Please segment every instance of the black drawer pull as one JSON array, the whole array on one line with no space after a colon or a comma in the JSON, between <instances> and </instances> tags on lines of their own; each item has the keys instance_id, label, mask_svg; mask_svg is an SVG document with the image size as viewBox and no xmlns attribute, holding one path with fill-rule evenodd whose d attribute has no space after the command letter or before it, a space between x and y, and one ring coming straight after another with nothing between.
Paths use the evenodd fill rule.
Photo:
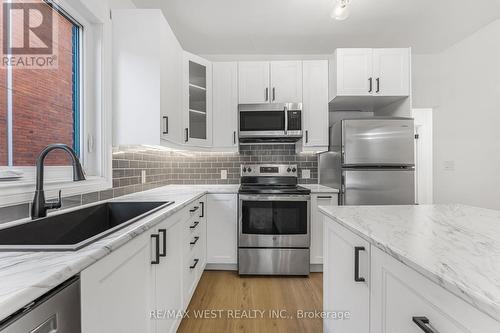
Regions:
<instances>
[{"instance_id":1,"label":"black drawer pull","mask_svg":"<svg viewBox=\"0 0 500 333\"><path fill-rule=\"evenodd\" d=\"M194 229L198 226L200 222L196 221L197 222L193 222L195 223L188 228L193 229Z\"/></svg>"},{"instance_id":2,"label":"black drawer pull","mask_svg":"<svg viewBox=\"0 0 500 333\"><path fill-rule=\"evenodd\" d=\"M195 245L198 241L200 238L201 237L196 236L198 237L194 237L194 241L190 242L190 245Z\"/></svg>"},{"instance_id":3,"label":"black drawer pull","mask_svg":"<svg viewBox=\"0 0 500 333\"><path fill-rule=\"evenodd\" d=\"M321 199L332 199L332 196L319 196L316 198Z\"/></svg>"},{"instance_id":4,"label":"black drawer pull","mask_svg":"<svg viewBox=\"0 0 500 333\"><path fill-rule=\"evenodd\" d=\"M194 264L189 267L191 269L195 269L199 262L199 259L194 259Z\"/></svg>"},{"instance_id":5,"label":"black drawer pull","mask_svg":"<svg viewBox=\"0 0 500 333\"><path fill-rule=\"evenodd\" d=\"M189 211L192 213L196 212L199 208L200 207L196 206L194 208Z\"/></svg>"},{"instance_id":6,"label":"black drawer pull","mask_svg":"<svg viewBox=\"0 0 500 333\"><path fill-rule=\"evenodd\" d=\"M163 238L162 251L159 252L159 256L161 257L165 257L166 255L166 229L159 229L159 234L162 234L163 236Z\"/></svg>"},{"instance_id":7,"label":"black drawer pull","mask_svg":"<svg viewBox=\"0 0 500 333\"><path fill-rule=\"evenodd\" d=\"M151 261L151 264L156 265L160 263L160 255L159 251L160 243L160 238L159 234L153 234L152 233L151 238L155 240L155 259Z\"/></svg>"},{"instance_id":8,"label":"black drawer pull","mask_svg":"<svg viewBox=\"0 0 500 333\"><path fill-rule=\"evenodd\" d=\"M361 251L365 251L365 247L355 247L355 252L354 277L355 282L365 282L365 278L359 276L359 252Z\"/></svg>"},{"instance_id":9,"label":"black drawer pull","mask_svg":"<svg viewBox=\"0 0 500 333\"><path fill-rule=\"evenodd\" d=\"M431 327L428 317L412 317L413 322L424 332L427 333L440 333Z\"/></svg>"},{"instance_id":10,"label":"black drawer pull","mask_svg":"<svg viewBox=\"0 0 500 333\"><path fill-rule=\"evenodd\" d=\"M204 209L204 204L205 204L204 202L200 202L201 208L201 215L198 217L203 218L204 216L204 212L205 214Z\"/></svg>"}]
</instances>

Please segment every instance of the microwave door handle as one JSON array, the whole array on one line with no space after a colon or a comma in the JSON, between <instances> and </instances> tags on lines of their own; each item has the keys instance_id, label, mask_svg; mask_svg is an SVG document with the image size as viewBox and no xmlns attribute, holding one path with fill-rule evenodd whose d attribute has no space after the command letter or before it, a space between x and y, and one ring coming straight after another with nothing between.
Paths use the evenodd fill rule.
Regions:
<instances>
[{"instance_id":1,"label":"microwave door handle","mask_svg":"<svg viewBox=\"0 0 500 333\"><path fill-rule=\"evenodd\" d=\"M284 135L287 135L288 127L288 109L285 105L284 110L285 118L285 122Z\"/></svg>"}]
</instances>

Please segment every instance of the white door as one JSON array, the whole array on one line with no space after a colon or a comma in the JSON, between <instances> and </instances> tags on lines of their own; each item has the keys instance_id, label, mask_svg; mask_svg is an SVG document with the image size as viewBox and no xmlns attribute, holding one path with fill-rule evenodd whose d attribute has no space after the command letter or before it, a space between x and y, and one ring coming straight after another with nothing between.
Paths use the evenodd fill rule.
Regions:
<instances>
[{"instance_id":1,"label":"white door","mask_svg":"<svg viewBox=\"0 0 500 333\"><path fill-rule=\"evenodd\" d=\"M238 83L239 95L239 104L251 104L268 103L270 97L269 66L269 62L238 62L238 77L239 85Z\"/></svg>"},{"instance_id":2,"label":"white door","mask_svg":"<svg viewBox=\"0 0 500 333\"><path fill-rule=\"evenodd\" d=\"M325 246L324 251L324 277L323 282L324 296L324 311L349 311L351 318L344 320L337 320L333 318L324 320L324 332L335 333L339 332L346 333L369 333L370 293L369 285L370 271L369 267L370 247L366 241L341 226L329 218L325 218L326 231L324 235ZM357 266L359 269L357 277L355 272ZM359 261L355 259L357 252Z\"/></svg>"},{"instance_id":3,"label":"white door","mask_svg":"<svg viewBox=\"0 0 500 333\"><path fill-rule=\"evenodd\" d=\"M156 310L170 310L177 311L182 309L182 260L181 242L182 236L182 221L180 221L182 216L178 216L173 225L167 229L165 223L158 226L155 232L160 235L161 256L159 265L155 265L156 289L155 293L156 303ZM180 319L173 317L157 320L157 333L164 333L175 332L180 323ZM171 220L167 224L172 225Z\"/></svg>"},{"instance_id":4,"label":"white door","mask_svg":"<svg viewBox=\"0 0 500 333\"><path fill-rule=\"evenodd\" d=\"M328 97L328 61L303 61L303 114L304 130L303 145L309 147L328 147L329 130Z\"/></svg>"},{"instance_id":5,"label":"white door","mask_svg":"<svg viewBox=\"0 0 500 333\"><path fill-rule=\"evenodd\" d=\"M237 264L237 258L237 195L233 194L215 194L207 196L207 212L208 216L207 225L207 263L212 264Z\"/></svg>"},{"instance_id":6,"label":"white door","mask_svg":"<svg viewBox=\"0 0 500 333\"><path fill-rule=\"evenodd\" d=\"M433 118L433 109L413 109L412 112L415 123L416 141L415 139L416 182L416 200L418 204L433 204Z\"/></svg>"},{"instance_id":7,"label":"white door","mask_svg":"<svg viewBox=\"0 0 500 333\"><path fill-rule=\"evenodd\" d=\"M115 332L141 332L150 333L154 331L155 321L150 318L150 311L154 309L154 265L150 264L153 259L153 241L148 234L143 234L83 271L81 277L82 332L102 333Z\"/></svg>"},{"instance_id":8,"label":"white door","mask_svg":"<svg viewBox=\"0 0 500 333\"><path fill-rule=\"evenodd\" d=\"M355 48L353 49L337 49L336 53L337 85L337 96L370 96L374 90L374 83L372 61L372 49Z\"/></svg>"},{"instance_id":9,"label":"white door","mask_svg":"<svg viewBox=\"0 0 500 333\"><path fill-rule=\"evenodd\" d=\"M234 148L236 151L238 147L237 115L238 111L238 85L237 62L217 62L213 64L213 146L219 148Z\"/></svg>"},{"instance_id":10,"label":"white door","mask_svg":"<svg viewBox=\"0 0 500 333\"><path fill-rule=\"evenodd\" d=\"M272 103L298 103L302 102L302 61L272 61L270 67L270 76L271 84L270 99Z\"/></svg>"},{"instance_id":11,"label":"white door","mask_svg":"<svg viewBox=\"0 0 500 333\"><path fill-rule=\"evenodd\" d=\"M336 193L323 193L320 195L313 195L311 202L312 209L311 214L311 240L310 253L311 257L310 260L311 264L323 264L323 231L324 215L319 211L318 206L334 206L338 205L338 197Z\"/></svg>"},{"instance_id":12,"label":"white door","mask_svg":"<svg viewBox=\"0 0 500 333\"><path fill-rule=\"evenodd\" d=\"M184 106L185 104L183 143L188 145L201 146L210 146L212 143L212 64L207 60L192 54L184 52Z\"/></svg>"},{"instance_id":13,"label":"white door","mask_svg":"<svg viewBox=\"0 0 500 333\"><path fill-rule=\"evenodd\" d=\"M373 68L374 94L382 96L409 96L410 82L410 50L407 48L388 48L384 49L373 49Z\"/></svg>"}]
</instances>

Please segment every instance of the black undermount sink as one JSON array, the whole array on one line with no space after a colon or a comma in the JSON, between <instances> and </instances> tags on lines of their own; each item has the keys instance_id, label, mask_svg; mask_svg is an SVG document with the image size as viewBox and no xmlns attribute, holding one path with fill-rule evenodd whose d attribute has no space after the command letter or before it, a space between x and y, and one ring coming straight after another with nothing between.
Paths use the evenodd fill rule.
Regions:
<instances>
[{"instance_id":1,"label":"black undermount sink","mask_svg":"<svg viewBox=\"0 0 500 333\"><path fill-rule=\"evenodd\" d=\"M34 220L23 224L0 230L0 251L75 251L140 219L169 205L174 202L107 202L60 214Z\"/></svg>"}]
</instances>

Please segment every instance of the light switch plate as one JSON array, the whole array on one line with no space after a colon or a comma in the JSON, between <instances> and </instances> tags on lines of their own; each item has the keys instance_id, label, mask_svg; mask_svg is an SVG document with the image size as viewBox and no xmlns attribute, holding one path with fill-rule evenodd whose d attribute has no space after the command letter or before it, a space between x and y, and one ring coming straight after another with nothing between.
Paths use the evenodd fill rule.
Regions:
<instances>
[{"instance_id":1,"label":"light switch plate","mask_svg":"<svg viewBox=\"0 0 500 333\"><path fill-rule=\"evenodd\" d=\"M144 184L146 183L146 170L141 170L141 183Z\"/></svg>"},{"instance_id":2,"label":"light switch plate","mask_svg":"<svg viewBox=\"0 0 500 333\"><path fill-rule=\"evenodd\" d=\"M221 170L221 178L222 180L226 180L227 178L227 170Z\"/></svg>"},{"instance_id":3,"label":"light switch plate","mask_svg":"<svg viewBox=\"0 0 500 333\"><path fill-rule=\"evenodd\" d=\"M311 178L310 171L309 169L303 169L302 172L302 179L309 179Z\"/></svg>"}]
</instances>

